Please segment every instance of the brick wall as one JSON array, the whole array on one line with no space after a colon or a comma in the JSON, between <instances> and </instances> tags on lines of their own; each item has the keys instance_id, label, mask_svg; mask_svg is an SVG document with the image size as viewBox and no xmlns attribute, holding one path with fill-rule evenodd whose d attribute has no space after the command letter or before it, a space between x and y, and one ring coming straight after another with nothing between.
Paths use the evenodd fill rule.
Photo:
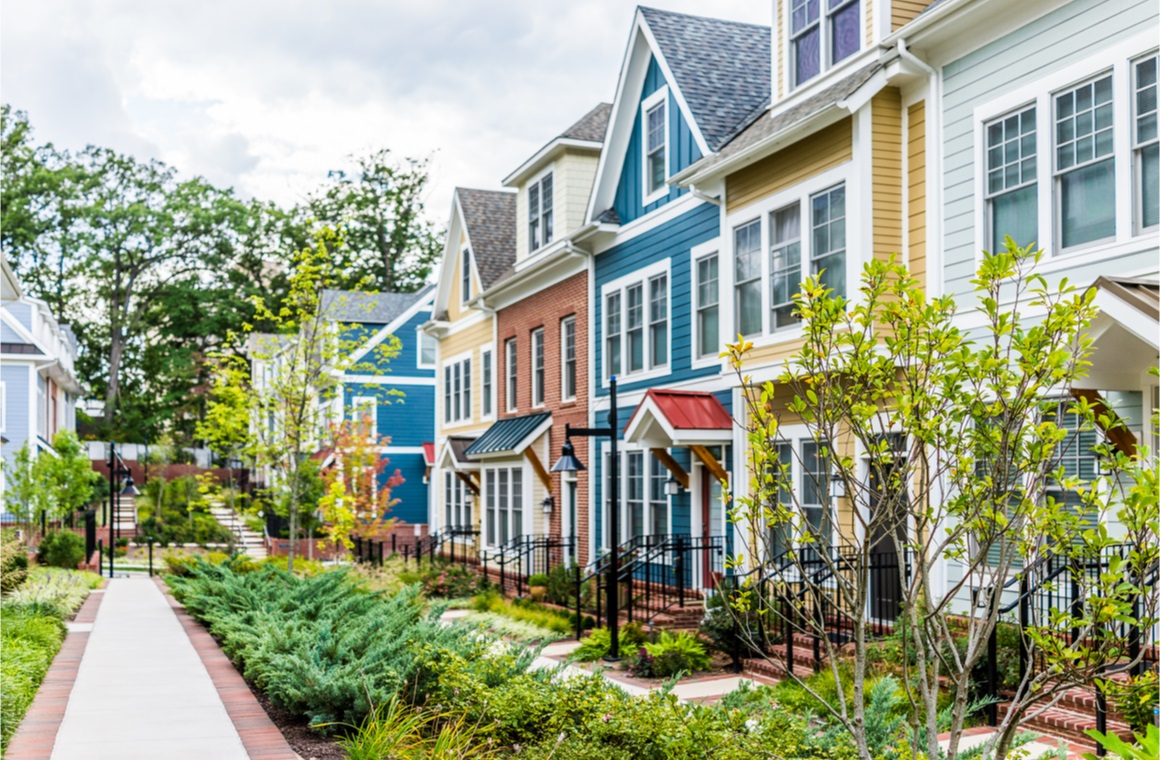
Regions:
<instances>
[{"instance_id":1,"label":"brick wall","mask_svg":"<svg viewBox=\"0 0 1160 760\"><path fill-rule=\"evenodd\" d=\"M588 312L587 303L588 289L587 272L582 272L498 311L496 333L497 412L500 419L542 411L553 412L549 446L550 458L544 465L550 469L563 446L565 424L583 427L588 425ZM572 401L561 401L562 379L561 321L575 315L576 376L576 398ZM544 406L532 407L532 375L531 332L541 326L544 330L544 359L545 373ZM588 511L588 470L577 474L576 535L581 563L587 563ZM517 409L509 410L507 404L507 364L506 341L514 337L517 345ZM549 522L553 533L560 533L563 507L561 474L552 472L552 494L556 502ZM590 467L588 439L574 437L573 442L578 458Z\"/></svg>"}]
</instances>

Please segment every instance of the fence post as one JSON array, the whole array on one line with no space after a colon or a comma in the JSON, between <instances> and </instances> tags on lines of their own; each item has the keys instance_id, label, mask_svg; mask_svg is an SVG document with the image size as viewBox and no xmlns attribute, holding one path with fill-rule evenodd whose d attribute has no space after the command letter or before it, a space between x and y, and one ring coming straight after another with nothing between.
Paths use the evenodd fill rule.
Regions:
<instances>
[{"instance_id":1,"label":"fence post","mask_svg":"<svg viewBox=\"0 0 1160 760\"><path fill-rule=\"evenodd\" d=\"M683 537L678 536L676 540L674 567L676 571L679 606L681 609L685 606L684 602L685 598L685 567L684 544Z\"/></svg>"},{"instance_id":2,"label":"fence post","mask_svg":"<svg viewBox=\"0 0 1160 760\"><path fill-rule=\"evenodd\" d=\"M1078 621L1073 625L1071 633L1071 645L1076 647L1080 634L1080 628L1078 622L1083 617L1083 601L1080 595L1080 585L1078 579L1080 569L1076 560L1073 560L1070 564L1069 576L1071 583L1071 604L1070 611L1073 621Z\"/></svg>"},{"instance_id":3,"label":"fence post","mask_svg":"<svg viewBox=\"0 0 1160 760\"><path fill-rule=\"evenodd\" d=\"M781 598L783 609L783 629L785 632L786 654L786 661L787 675L792 676L794 664L794 653L795 635L793 619L794 609L792 603L786 595L782 593Z\"/></svg>"},{"instance_id":4,"label":"fence post","mask_svg":"<svg viewBox=\"0 0 1160 760\"><path fill-rule=\"evenodd\" d=\"M578 565L574 568L575 576L576 616L576 632L578 642L583 636L583 619L582 596L582 590L581 569Z\"/></svg>"},{"instance_id":5,"label":"fence post","mask_svg":"<svg viewBox=\"0 0 1160 760\"><path fill-rule=\"evenodd\" d=\"M98 568L99 572L103 574L104 567L103 554L104 544L103 539L99 539L97 543L98 547ZM110 578L112 577L112 573L110 571Z\"/></svg>"},{"instance_id":6,"label":"fence post","mask_svg":"<svg viewBox=\"0 0 1160 760\"><path fill-rule=\"evenodd\" d=\"M1107 734L1107 698L1102 680L1096 679L1095 690L1095 708L1096 730L1103 734ZM1102 757L1106 756L1107 751L1102 743L1097 743L1097 756Z\"/></svg>"},{"instance_id":7,"label":"fence post","mask_svg":"<svg viewBox=\"0 0 1160 760\"><path fill-rule=\"evenodd\" d=\"M151 579L154 575L153 560L153 541L151 537L147 540L148 546L148 554L149 576Z\"/></svg>"},{"instance_id":8,"label":"fence post","mask_svg":"<svg viewBox=\"0 0 1160 760\"><path fill-rule=\"evenodd\" d=\"M392 531L391 538L392 550L391 554L393 555L397 554L397 543L396 534Z\"/></svg>"}]
</instances>

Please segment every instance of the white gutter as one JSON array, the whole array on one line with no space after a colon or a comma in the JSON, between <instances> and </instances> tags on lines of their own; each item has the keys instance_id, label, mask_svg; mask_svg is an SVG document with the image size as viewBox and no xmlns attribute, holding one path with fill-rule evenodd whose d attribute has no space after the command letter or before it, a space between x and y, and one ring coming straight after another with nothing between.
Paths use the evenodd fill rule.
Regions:
<instances>
[{"instance_id":1,"label":"white gutter","mask_svg":"<svg viewBox=\"0 0 1160 760\"><path fill-rule=\"evenodd\" d=\"M717 206L720 207L722 202L720 196L711 196L701 191L694 185L690 184L688 188L690 194L697 198Z\"/></svg>"}]
</instances>

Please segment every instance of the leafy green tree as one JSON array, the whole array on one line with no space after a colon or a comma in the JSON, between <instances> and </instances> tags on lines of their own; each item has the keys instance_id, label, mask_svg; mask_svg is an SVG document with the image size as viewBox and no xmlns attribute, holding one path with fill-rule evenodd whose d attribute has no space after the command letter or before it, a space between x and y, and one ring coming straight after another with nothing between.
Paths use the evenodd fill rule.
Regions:
<instances>
[{"instance_id":1,"label":"leafy green tree","mask_svg":"<svg viewBox=\"0 0 1160 760\"><path fill-rule=\"evenodd\" d=\"M56 433L52 442L55 455L43 455L37 458L36 474L47 491L50 506L49 518L60 519L83 508L92 500L94 486L101 478L93 469L84 447L74 432L66 430Z\"/></svg>"},{"instance_id":2,"label":"leafy green tree","mask_svg":"<svg viewBox=\"0 0 1160 760\"><path fill-rule=\"evenodd\" d=\"M297 252L289 280L289 293L276 312L260 297L253 298L256 322L274 326L274 332L261 332L252 324L234 339L239 346L214 353L215 374L207 419L222 420L237 414L242 398L250 432L245 436L230 426L203 425L199 433L215 447L228 447L243 439L244 453L257 469L267 474L276 493L275 502L285 506L291 539L297 538L313 461L310 456L324 445L334 403L321 404L340 394L343 373L377 374L401 350L397 337L384 341L360 360L353 359L355 350L367 336L357 323L336 324L333 311L345 305L341 298L326 306L321 293L334 285L339 276L332 252L341 248L341 240L332 230L317 231L314 244ZM293 564L296 543L292 539L290 560Z\"/></svg>"},{"instance_id":3,"label":"leafy green tree","mask_svg":"<svg viewBox=\"0 0 1160 760\"><path fill-rule=\"evenodd\" d=\"M44 482L40 480L36 468L37 460L26 441L15 454L11 462L0 461L0 467L4 469L5 487L3 497L6 510L13 514L18 522L26 527L26 535L31 532L33 521L49 509L48 493Z\"/></svg>"},{"instance_id":4,"label":"leafy green tree","mask_svg":"<svg viewBox=\"0 0 1160 760\"><path fill-rule=\"evenodd\" d=\"M1026 631L1033 661L1047 661L1047 668L1028 668L988 749L1005 758L1021 720L1052 705L1069 688L1091 684L1108 664L1130 665L1125 631L1133 624L1145 629L1157 622L1156 595L1147 580L1160 556L1156 461L1145 446L1130 454L1100 443L1101 475L1087 480L1065 473L1060 459L1083 431L1123 423L1082 399L1060 403L1057 395L1081 383L1091 352L1085 332L1095 313L1094 291L1079 291L1065 281L1053 287L1034 272L1043 252L1017 248L1008 238L1007 250L985 255L975 280L981 326L969 333L958 328L953 297L928 298L902 264L875 260L866 265L857 299L835 298L817 277L805 282L795 304L803 322L804 344L773 382L755 383L744 372L750 344L743 340L728 349L746 398L748 488L734 495L735 515L747 554L767 563L735 594L733 609L741 626L756 611L781 625L817 637L836 679L837 697L829 700L788 670L853 737L863 760L871 760L867 716L868 648L877 623L869 606L874 583L892 575L898 590L897 632L915 660L903 664L904 693L914 695L905 730L913 750L939 758L940 691L948 689L952 698L948 758L955 759L972 702L973 674L985 659L1008 579L1021 569L1051 560L1063 567L1105 566L1102 573L1075 573L1081 604L1036 617ZM780 428L789 423L803 425L823 465L798 461L798 472L822 472L816 483L822 515L794 480ZM853 684L847 689L838 671L839 647L825 628L838 615L852 632ZM875 554L896 554L896 569L872 571ZM831 477L844 486L844 508L839 515L830 494ZM938 584L940 567L955 562L962 571ZM1120 523L1122 537L1109 534L1109 518ZM832 527L838 527L838 546L831 546Z\"/></svg>"},{"instance_id":5,"label":"leafy green tree","mask_svg":"<svg viewBox=\"0 0 1160 760\"><path fill-rule=\"evenodd\" d=\"M358 169L351 173L336 171L331 173L332 183L314 196L308 206L320 223L333 227L341 232L345 246L338 252L337 266L344 287L351 288L358 283L371 283L374 288L386 292L410 292L421 288L426 282L441 250L441 237L424 214L424 197L429 180L427 160L410 159L396 160L389 150L381 149L355 159Z\"/></svg>"}]
</instances>

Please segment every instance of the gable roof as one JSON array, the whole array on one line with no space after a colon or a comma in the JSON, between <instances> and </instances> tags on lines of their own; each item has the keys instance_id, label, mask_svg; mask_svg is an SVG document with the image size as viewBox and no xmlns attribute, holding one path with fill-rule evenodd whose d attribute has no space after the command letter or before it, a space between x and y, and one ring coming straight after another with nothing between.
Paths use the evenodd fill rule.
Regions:
<instances>
[{"instance_id":1,"label":"gable roof","mask_svg":"<svg viewBox=\"0 0 1160 760\"><path fill-rule=\"evenodd\" d=\"M690 15L641 6L639 12L646 22L710 150L717 151L735 131L738 123L770 99L771 29L765 26Z\"/></svg>"},{"instance_id":2,"label":"gable roof","mask_svg":"<svg viewBox=\"0 0 1160 760\"><path fill-rule=\"evenodd\" d=\"M597 142L602 142L607 128L608 120L612 108L611 103L603 103L598 104L576 122L563 131L558 138Z\"/></svg>"},{"instance_id":3,"label":"gable roof","mask_svg":"<svg viewBox=\"0 0 1160 760\"><path fill-rule=\"evenodd\" d=\"M497 191L457 188L455 192L458 200L471 249L471 255L483 289L489 288L514 264L516 255L516 193L509 191Z\"/></svg>"},{"instance_id":4,"label":"gable roof","mask_svg":"<svg viewBox=\"0 0 1160 760\"><path fill-rule=\"evenodd\" d=\"M778 135L803 124L812 118L833 107L839 107L883 68L882 64L875 61L852 73L805 100L772 116L765 112L768 102L751 115L749 121L741 125L736 135L719 152L704 157L674 177L675 181L682 184L728 163L752 150L758 150L763 143L776 139Z\"/></svg>"},{"instance_id":5,"label":"gable roof","mask_svg":"<svg viewBox=\"0 0 1160 760\"><path fill-rule=\"evenodd\" d=\"M434 285L427 285L421 290L411 293L390 292L386 293L367 293L354 291L324 290L321 299L321 306L327 317L336 321L386 324L392 322L430 292Z\"/></svg>"}]
</instances>

